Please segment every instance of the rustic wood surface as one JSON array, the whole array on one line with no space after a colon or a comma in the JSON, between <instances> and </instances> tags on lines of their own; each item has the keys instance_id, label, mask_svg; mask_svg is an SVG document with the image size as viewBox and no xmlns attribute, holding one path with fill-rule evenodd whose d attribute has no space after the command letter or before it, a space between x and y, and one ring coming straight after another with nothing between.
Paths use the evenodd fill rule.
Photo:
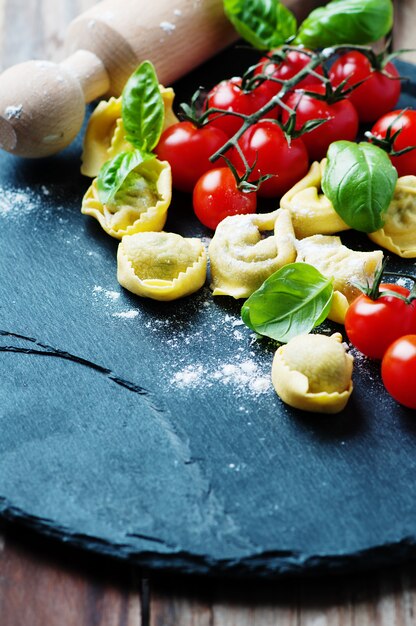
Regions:
<instances>
[{"instance_id":1,"label":"rustic wood surface","mask_svg":"<svg viewBox=\"0 0 416 626\"><path fill-rule=\"evenodd\" d=\"M25 530L1 523L0 529L0 626L297 626L416 626L416 565L409 564L389 570L315 580L293 580L264 583L219 581L173 577L152 577L114 561L83 553L53 541L47 541ZM59 61L63 56L62 45L66 28L73 17L93 4L95 0L0 0L0 69L30 58L52 58ZM416 0L401 0L397 5L394 39L395 48L415 46ZM416 60L416 53L407 53L406 58Z\"/></svg>"},{"instance_id":2,"label":"rustic wood surface","mask_svg":"<svg viewBox=\"0 0 416 626\"><path fill-rule=\"evenodd\" d=\"M394 49L406 49L407 51L400 58L407 61L416 62L416 0L395 0L395 23L393 37Z\"/></svg>"}]
</instances>

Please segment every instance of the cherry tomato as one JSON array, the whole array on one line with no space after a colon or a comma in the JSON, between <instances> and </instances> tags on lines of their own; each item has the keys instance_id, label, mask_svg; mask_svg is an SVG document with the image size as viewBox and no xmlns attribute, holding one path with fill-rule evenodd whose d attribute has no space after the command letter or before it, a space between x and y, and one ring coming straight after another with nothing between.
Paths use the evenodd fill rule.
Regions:
<instances>
[{"instance_id":1,"label":"cherry tomato","mask_svg":"<svg viewBox=\"0 0 416 626\"><path fill-rule=\"evenodd\" d=\"M390 395L400 403L409 408L416 409L416 335L412 334L403 336L390 345L383 358L382 365L382 378L385 386Z\"/></svg>"},{"instance_id":2,"label":"cherry tomato","mask_svg":"<svg viewBox=\"0 0 416 626\"><path fill-rule=\"evenodd\" d=\"M294 139L289 143L280 127L272 122L262 121L248 128L238 142L249 166L256 165L248 180L253 181L264 175L273 174L271 178L262 183L257 195L263 197L280 197L305 175L308 170L308 154L302 139ZM244 171L244 164L237 150L233 149L230 155L230 159L236 168Z\"/></svg>"},{"instance_id":3,"label":"cherry tomato","mask_svg":"<svg viewBox=\"0 0 416 626\"><path fill-rule=\"evenodd\" d=\"M388 113L378 120L371 130L372 134L381 139L385 138L388 129L390 125L392 129L391 134L392 136L397 130L402 129L393 144L393 149L399 151L409 146L416 146L416 111L412 110L405 110L399 119L396 118L403 110L397 110L392 112ZM412 174L416 176L416 148L406 153L397 157L391 156L392 163L397 169L399 176L403 176Z\"/></svg>"},{"instance_id":4,"label":"cherry tomato","mask_svg":"<svg viewBox=\"0 0 416 626\"><path fill-rule=\"evenodd\" d=\"M409 304L400 299L393 296L383 296L375 300L363 294L357 297L348 308L345 320L345 329L350 342L367 357L381 359L391 343L403 335L416 332L416 305L415 301ZM407 297L409 294L409 290L397 284L380 284L379 291L388 290L393 291Z\"/></svg>"},{"instance_id":5,"label":"cherry tomato","mask_svg":"<svg viewBox=\"0 0 416 626\"><path fill-rule=\"evenodd\" d=\"M283 80L288 80L298 73L310 62L311 58L306 52L310 52L305 49L305 51L290 50L286 55L284 60L280 61L274 61L267 56L262 57L255 71L255 75L264 74L274 79ZM308 75L299 82L296 87L297 89L305 88L312 84L319 84L319 79L313 75ZM270 81L265 81L264 85L266 86L271 97L279 92L282 85L278 82ZM317 67L314 71L323 76L323 71L321 67Z\"/></svg>"},{"instance_id":6,"label":"cherry tomato","mask_svg":"<svg viewBox=\"0 0 416 626\"><path fill-rule=\"evenodd\" d=\"M328 120L320 126L309 132L302 135L302 139L308 151L311 160L321 160L326 154L329 146L332 142L343 139L351 141L355 140L358 130L359 122L357 113L350 101L343 99L333 104L329 104L323 100L320 100L306 94L301 90L296 90L285 98L286 104L297 111L296 124L296 130L300 129L307 121L320 118ZM307 90L319 94L325 94L325 89L323 85L310 85ZM289 113L283 109L282 118L284 123L289 119Z\"/></svg>"},{"instance_id":7,"label":"cherry tomato","mask_svg":"<svg viewBox=\"0 0 416 626\"><path fill-rule=\"evenodd\" d=\"M363 83L346 96L356 109L361 122L373 122L386 113L394 108L400 96L401 86L398 71L391 62L387 63L383 71L373 70L369 60L364 54L358 51L351 51L338 58L331 68L329 75L332 85L336 87L347 78L346 88L365 80Z\"/></svg>"},{"instance_id":8,"label":"cherry tomato","mask_svg":"<svg viewBox=\"0 0 416 626\"><path fill-rule=\"evenodd\" d=\"M156 148L156 152L159 159L168 161L171 165L173 185L176 189L187 192L191 192L201 175L207 171L217 166L209 161L209 157L225 144L228 139L227 135L219 129L208 125L199 128L190 122L184 121L171 126L164 131Z\"/></svg>"},{"instance_id":9,"label":"cherry tomato","mask_svg":"<svg viewBox=\"0 0 416 626\"><path fill-rule=\"evenodd\" d=\"M206 105L207 108L215 108L227 111L249 115L253 113L264 106L271 98L268 90L263 84L249 92L245 92L241 89L242 79L237 76L228 80L222 81L213 88L207 96ZM214 126L222 130L230 137L234 135L241 126L243 122L242 118L236 116L230 115L219 116L217 112L209 116L210 122L210 126ZM279 109L275 108L267 114L267 118L277 118L278 110Z\"/></svg>"},{"instance_id":10,"label":"cherry tomato","mask_svg":"<svg viewBox=\"0 0 416 626\"><path fill-rule=\"evenodd\" d=\"M196 215L201 222L209 228L215 229L219 222L229 215L255 213L256 209L257 200L255 192L248 193L242 191L237 188L237 184L233 174L228 167L214 169L207 172L199 179L194 189L193 196L193 207Z\"/></svg>"}]
</instances>

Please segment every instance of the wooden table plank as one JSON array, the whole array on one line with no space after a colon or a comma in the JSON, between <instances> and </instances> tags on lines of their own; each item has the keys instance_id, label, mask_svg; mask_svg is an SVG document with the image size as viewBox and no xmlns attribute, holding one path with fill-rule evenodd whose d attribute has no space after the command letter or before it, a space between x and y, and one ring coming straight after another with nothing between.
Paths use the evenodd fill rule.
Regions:
<instances>
[{"instance_id":1,"label":"wooden table plank","mask_svg":"<svg viewBox=\"0 0 416 626\"><path fill-rule=\"evenodd\" d=\"M139 626L141 622L140 579L134 571L124 564L116 563L112 560L83 553L73 548L40 538L32 532L2 527L0 550L0 626Z\"/></svg>"},{"instance_id":2,"label":"wooden table plank","mask_svg":"<svg viewBox=\"0 0 416 626\"><path fill-rule=\"evenodd\" d=\"M395 21L393 35L394 49L413 49L400 56L401 59L413 62L416 62L416 0L395 0L394 4L395 8Z\"/></svg>"},{"instance_id":3,"label":"wooden table plank","mask_svg":"<svg viewBox=\"0 0 416 626\"><path fill-rule=\"evenodd\" d=\"M153 581L151 626L354 626L414 626L416 622L415 604L416 600L416 564L356 575L326 577L319 579L292 579L287 581L261 582L200 581L161 579Z\"/></svg>"}]
</instances>

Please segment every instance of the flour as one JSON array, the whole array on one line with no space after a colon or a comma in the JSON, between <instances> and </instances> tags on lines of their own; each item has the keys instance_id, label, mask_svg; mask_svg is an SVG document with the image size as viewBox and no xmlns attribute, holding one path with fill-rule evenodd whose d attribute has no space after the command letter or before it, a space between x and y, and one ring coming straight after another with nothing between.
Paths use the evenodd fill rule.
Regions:
<instances>
[{"instance_id":1,"label":"flour","mask_svg":"<svg viewBox=\"0 0 416 626\"><path fill-rule=\"evenodd\" d=\"M105 292L105 296L109 299L113 301L117 300L120 296L121 295L120 292L119 292L107 290Z\"/></svg>"},{"instance_id":2,"label":"flour","mask_svg":"<svg viewBox=\"0 0 416 626\"><path fill-rule=\"evenodd\" d=\"M210 242L211 244L212 239L211 237L203 236L205 237L200 237L200 240L206 249L208 249Z\"/></svg>"},{"instance_id":3,"label":"flour","mask_svg":"<svg viewBox=\"0 0 416 626\"><path fill-rule=\"evenodd\" d=\"M6 119L10 120L11 119L20 119L21 116L23 112L23 106L24 105L21 104L17 105L11 105L5 108L5 115Z\"/></svg>"},{"instance_id":4,"label":"flour","mask_svg":"<svg viewBox=\"0 0 416 626\"><path fill-rule=\"evenodd\" d=\"M22 188L12 188L0 187L0 217L7 217L10 219L18 218L41 208L42 199L40 195L28 187Z\"/></svg>"},{"instance_id":5,"label":"flour","mask_svg":"<svg viewBox=\"0 0 416 626\"><path fill-rule=\"evenodd\" d=\"M104 297L111 302L114 302L120 298L121 294L121 293L117 291L104 289L102 286L95 285L93 288L93 294L95 295L100 294Z\"/></svg>"},{"instance_id":6,"label":"flour","mask_svg":"<svg viewBox=\"0 0 416 626\"><path fill-rule=\"evenodd\" d=\"M132 319L136 318L139 314L138 310L133 309L131 310L119 312L116 312L112 314L113 317L125 319Z\"/></svg>"},{"instance_id":7,"label":"flour","mask_svg":"<svg viewBox=\"0 0 416 626\"><path fill-rule=\"evenodd\" d=\"M176 313L171 310L165 316L162 308L158 314L154 310L148 311L147 307L124 310L120 310L119 299L120 293L96 284L92 289L92 295L100 301L100 305L104 304L116 324L118 320L133 320L140 317L140 330L154 338L149 343L149 348L158 359L159 374L166 387L198 394L202 389L211 388L227 387L232 395L241 397L256 396L272 392L271 373L271 358L264 358L264 345L258 344L254 349L250 348L252 334L242 321L238 313L223 313L214 300L211 291L206 287L188 301L187 315L183 317L183 309L179 308ZM219 349L210 350L209 346L219 345ZM199 319L190 324L189 317Z\"/></svg>"},{"instance_id":8,"label":"flour","mask_svg":"<svg viewBox=\"0 0 416 626\"><path fill-rule=\"evenodd\" d=\"M270 374L271 364L268 364L267 368L261 366L252 359L246 359L233 362L218 363L216 370L201 363L188 365L175 373L170 380L170 384L183 389L188 388L195 389L209 387L216 385L231 387L235 392L239 393L243 392L249 395L258 395L269 392L271 388L271 378Z\"/></svg>"},{"instance_id":9,"label":"flour","mask_svg":"<svg viewBox=\"0 0 416 626\"><path fill-rule=\"evenodd\" d=\"M160 27L165 33L170 34L176 29L176 25L170 22L166 21L162 21L160 24Z\"/></svg>"}]
</instances>

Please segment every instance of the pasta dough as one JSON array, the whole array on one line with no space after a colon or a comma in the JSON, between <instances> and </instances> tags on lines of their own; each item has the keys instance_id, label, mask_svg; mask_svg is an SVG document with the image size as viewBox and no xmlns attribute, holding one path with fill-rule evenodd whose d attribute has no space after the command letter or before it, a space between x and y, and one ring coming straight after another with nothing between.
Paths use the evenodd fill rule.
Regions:
<instances>
[{"instance_id":1,"label":"pasta dough","mask_svg":"<svg viewBox=\"0 0 416 626\"><path fill-rule=\"evenodd\" d=\"M386 212L384 225L382 229L369 234L369 238L379 245L387 249L404 258L416 258L416 176L411 175L400 177L397 182L393 198Z\"/></svg>"},{"instance_id":2,"label":"pasta dough","mask_svg":"<svg viewBox=\"0 0 416 626\"><path fill-rule=\"evenodd\" d=\"M297 261L309 263L318 269L325 277L333 278L334 295L330 312L328 318L336 322L344 323L346 311L350 303L361 293L353 283L365 284L372 281L376 270L381 265L383 257L382 251L363 252L353 251L342 244L340 238L336 236L315 235L296 242L298 252Z\"/></svg>"},{"instance_id":3,"label":"pasta dough","mask_svg":"<svg viewBox=\"0 0 416 626\"><path fill-rule=\"evenodd\" d=\"M307 175L302 179L283 196L280 203L281 207L290 211L293 227L297 238L302 238L317 234L331 234L349 229L350 228L335 211L331 202L321 191L321 182L326 160L325 158L321 163L315 162L312 165Z\"/></svg>"},{"instance_id":4,"label":"pasta dough","mask_svg":"<svg viewBox=\"0 0 416 626\"><path fill-rule=\"evenodd\" d=\"M113 202L109 205L102 204L99 198L96 178L87 191L83 199L81 210L83 214L89 215L97 219L104 230L110 235L121 240L123 236L145 231L159 231L163 229L167 216L167 211L171 201L172 186L170 164L153 158L143 162L130 173L116 194Z\"/></svg>"},{"instance_id":5,"label":"pasta dough","mask_svg":"<svg viewBox=\"0 0 416 626\"><path fill-rule=\"evenodd\" d=\"M117 278L121 285L137 295L158 300L173 300L191 294L203 286L206 276L207 261L205 248L200 240L196 238L184 238L174 233L158 232L147 232L123 237L119 245L117 258L118 266Z\"/></svg>"},{"instance_id":6,"label":"pasta dough","mask_svg":"<svg viewBox=\"0 0 416 626\"><path fill-rule=\"evenodd\" d=\"M294 338L285 345L279 347L275 354L272 367L272 380L276 392L283 401L293 407L307 411L329 413L337 413L344 408L353 390L352 377L353 357L346 352L340 333L335 333L330 337L318 334L302 335Z\"/></svg>"},{"instance_id":7,"label":"pasta dough","mask_svg":"<svg viewBox=\"0 0 416 626\"><path fill-rule=\"evenodd\" d=\"M107 101L101 101L91 115L85 134L82 158L81 173L92 178L96 177L103 164L121 152L132 149L131 144L126 140L123 123L121 118L122 106L122 97L116 98L112 97ZM165 107L164 130L178 121L172 109L174 97L174 92L172 88L166 88L160 85L160 90Z\"/></svg>"},{"instance_id":8,"label":"pasta dough","mask_svg":"<svg viewBox=\"0 0 416 626\"><path fill-rule=\"evenodd\" d=\"M221 295L227 295L236 298L247 298L272 274L284 265L293 262L296 256L295 240L289 212L280 209L268 214L256 214L236 215L227 217L218 225L209 247L209 252L211 268L211 287L214 296ZM263 239L262 232L274 230L274 234Z\"/></svg>"}]
</instances>

